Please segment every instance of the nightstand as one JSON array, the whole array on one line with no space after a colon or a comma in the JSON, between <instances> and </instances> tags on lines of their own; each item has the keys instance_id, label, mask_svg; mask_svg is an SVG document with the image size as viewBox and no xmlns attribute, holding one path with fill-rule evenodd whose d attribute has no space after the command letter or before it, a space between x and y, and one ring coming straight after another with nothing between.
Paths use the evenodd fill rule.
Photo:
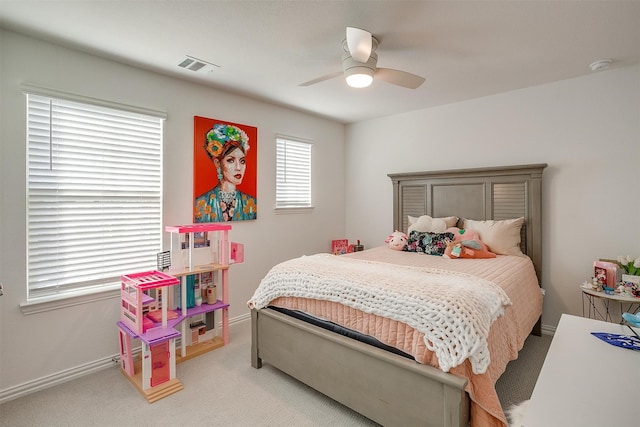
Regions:
<instances>
[{"instance_id":1,"label":"nightstand","mask_svg":"<svg viewBox=\"0 0 640 427\"><path fill-rule=\"evenodd\" d=\"M613 322L612 314L610 310L611 304L619 304L620 313L627 312L636 313L640 308L640 299L628 294L618 294L620 293L608 294L603 291L600 292L593 290L591 286L587 286L581 285L580 288L582 292L582 303L583 317L587 317L606 321ZM628 309L623 309L626 304ZM622 323L622 318L619 322Z\"/></svg>"}]
</instances>

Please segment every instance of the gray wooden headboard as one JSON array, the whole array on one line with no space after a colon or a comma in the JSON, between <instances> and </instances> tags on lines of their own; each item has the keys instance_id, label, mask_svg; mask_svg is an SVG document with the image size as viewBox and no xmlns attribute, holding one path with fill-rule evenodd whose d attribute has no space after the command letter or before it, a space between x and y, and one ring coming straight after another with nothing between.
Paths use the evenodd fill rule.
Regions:
<instances>
[{"instance_id":1,"label":"gray wooden headboard","mask_svg":"<svg viewBox=\"0 0 640 427\"><path fill-rule=\"evenodd\" d=\"M461 218L480 220L492 219L497 220L524 217L525 221L522 231L522 251L532 259L539 281L542 273L541 238L541 186L542 174L547 164L526 165L407 173L388 174L393 184L393 215L394 229L407 232L409 215L413 216L428 215L435 217L457 216Z\"/></svg>"}]
</instances>

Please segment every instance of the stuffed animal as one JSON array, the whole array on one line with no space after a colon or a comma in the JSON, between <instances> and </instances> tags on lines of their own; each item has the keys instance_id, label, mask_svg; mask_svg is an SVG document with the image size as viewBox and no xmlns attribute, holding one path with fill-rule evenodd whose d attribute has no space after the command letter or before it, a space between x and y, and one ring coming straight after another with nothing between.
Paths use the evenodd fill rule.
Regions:
<instances>
[{"instance_id":1,"label":"stuffed animal","mask_svg":"<svg viewBox=\"0 0 640 427\"><path fill-rule=\"evenodd\" d=\"M496 254L489 251L485 243L481 241L477 232L473 230L460 229L456 227L451 227L446 230L454 235L454 241L448 245L443 256L446 258L474 258L478 259L491 258L495 258Z\"/></svg>"},{"instance_id":2,"label":"stuffed animal","mask_svg":"<svg viewBox=\"0 0 640 427\"><path fill-rule=\"evenodd\" d=\"M395 250L402 251L407 244L408 238L406 234L402 232L396 230L392 234L388 236L385 242L389 248Z\"/></svg>"}]
</instances>

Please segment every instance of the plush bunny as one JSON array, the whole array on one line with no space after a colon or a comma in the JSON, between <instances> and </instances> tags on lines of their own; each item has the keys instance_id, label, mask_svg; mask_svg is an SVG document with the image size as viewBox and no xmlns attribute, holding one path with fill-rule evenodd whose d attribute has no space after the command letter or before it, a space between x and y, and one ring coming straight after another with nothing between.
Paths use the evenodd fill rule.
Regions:
<instances>
[{"instance_id":1,"label":"plush bunny","mask_svg":"<svg viewBox=\"0 0 640 427\"><path fill-rule=\"evenodd\" d=\"M403 250L407 243L408 239L407 235L404 233L396 230L386 238L385 242L390 249L401 251Z\"/></svg>"}]
</instances>

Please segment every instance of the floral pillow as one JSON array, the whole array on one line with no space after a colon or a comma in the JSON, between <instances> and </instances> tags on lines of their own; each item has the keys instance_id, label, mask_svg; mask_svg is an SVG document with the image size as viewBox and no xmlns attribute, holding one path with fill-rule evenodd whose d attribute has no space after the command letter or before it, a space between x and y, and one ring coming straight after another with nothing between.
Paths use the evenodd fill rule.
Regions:
<instances>
[{"instance_id":1,"label":"floral pillow","mask_svg":"<svg viewBox=\"0 0 640 427\"><path fill-rule=\"evenodd\" d=\"M441 233L411 231L407 244L404 249L404 251L423 253L425 254L432 255L442 256L444 253L448 243L453 242L454 238L454 234L449 232Z\"/></svg>"}]
</instances>

